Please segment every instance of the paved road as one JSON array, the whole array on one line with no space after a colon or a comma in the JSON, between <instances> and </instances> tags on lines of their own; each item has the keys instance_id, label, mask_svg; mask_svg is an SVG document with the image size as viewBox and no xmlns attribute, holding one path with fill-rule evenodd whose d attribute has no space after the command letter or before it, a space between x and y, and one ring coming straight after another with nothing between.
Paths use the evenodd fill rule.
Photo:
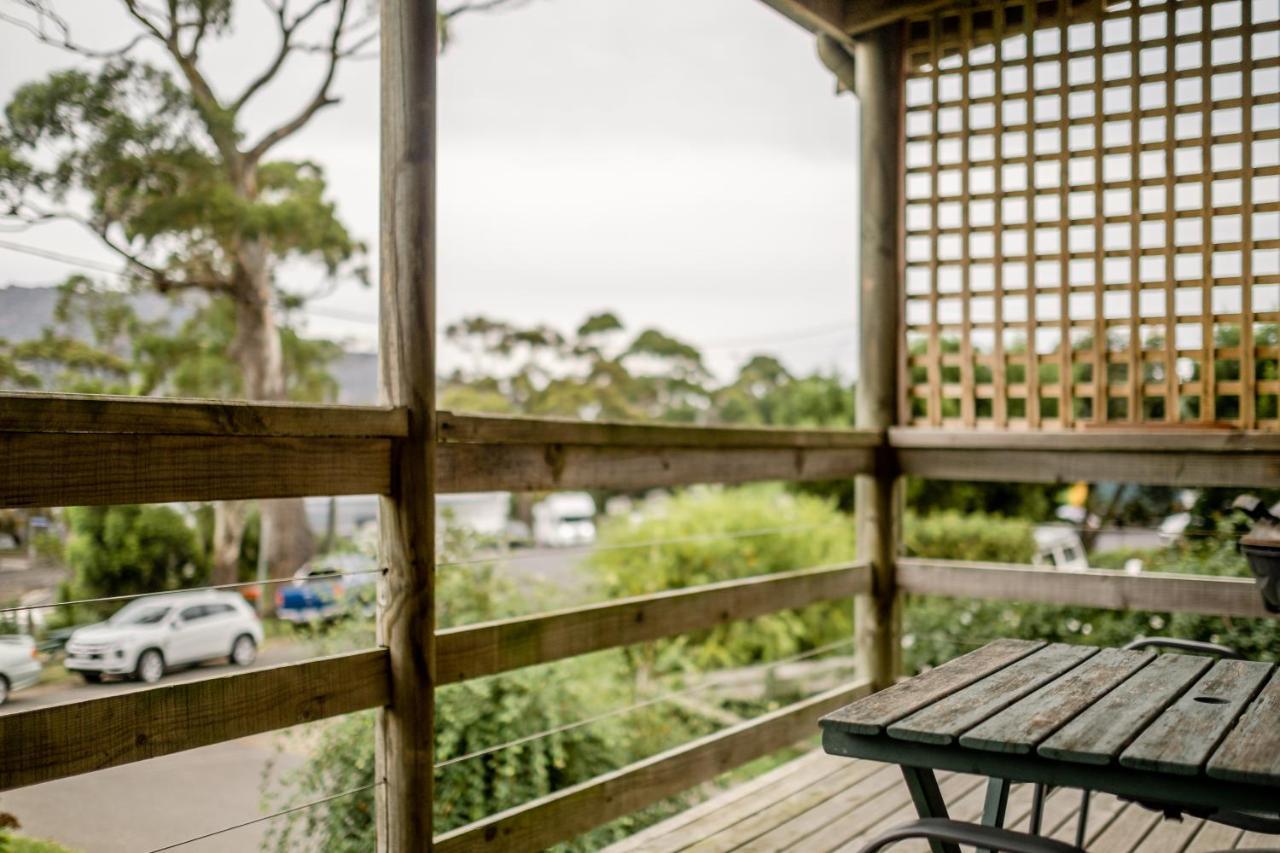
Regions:
<instances>
[{"instance_id":1,"label":"paved road","mask_svg":"<svg viewBox=\"0 0 1280 853\"><path fill-rule=\"evenodd\" d=\"M304 762L301 748L279 754L280 736L270 733L0 794L0 810L15 814L27 835L51 839L84 853L135 853L148 851L262 816L261 792L264 772L275 778ZM520 549L512 552L509 560L498 559L500 570L521 580L558 587L566 597L591 597L577 566L586 555L579 549ZM91 686L76 680L41 686L15 693L0 715L147 688L134 682L110 682ZM258 850L269 829L264 822L179 847L182 853L247 853ZM314 656L312 644L275 641L265 646L254 667L268 666ZM206 665L166 675L162 685L198 679L234 670L226 664Z\"/></svg>"},{"instance_id":2,"label":"paved road","mask_svg":"<svg viewBox=\"0 0 1280 853\"><path fill-rule=\"evenodd\" d=\"M8 703L0 707L0 716L68 702L96 698L144 688L148 686L132 681L108 681L97 685L87 684L77 678L52 684L44 684L13 693ZM299 660L314 656L307 644L268 641L251 669ZM169 684L206 678L224 672L232 672L241 670L224 663L202 665L167 674L160 684Z\"/></svg>"},{"instance_id":3,"label":"paved road","mask_svg":"<svg viewBox=\"0 0 1280 853\"><path fill-rule=\"evenodd\" d=\"M261 735L0 794L0 810L16 815L26 835L50 839L83 853L138 853L152 850L260 817L263 774L269 771L273 779L303 763L299 755L277 752L278 735ZM247 853L258 850L270 827L265 821L180 847L182 853Z\"/></svg>"}]
</instances>

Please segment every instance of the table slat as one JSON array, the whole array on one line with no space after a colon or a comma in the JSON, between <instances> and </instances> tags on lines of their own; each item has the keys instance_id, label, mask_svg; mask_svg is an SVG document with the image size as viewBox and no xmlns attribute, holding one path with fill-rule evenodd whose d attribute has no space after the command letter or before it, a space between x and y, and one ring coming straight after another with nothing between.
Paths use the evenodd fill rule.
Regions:
<instances>
[{"instance_id":1,"label":"table slat","mask_svg":"<svg viewBox=\"0 0 1280 853\"><path fill-rule=\"evenodd\" d=\"M1175 654L1162 654L1068 723L1039 746L1038 753L1048 758L1101 765L1109 764L1139 733L1207 670L1212 662L1210 658Z\"/></svg>"},{"instance_id":2,"label":"table slat","mask_svg":"<svg viewBox=\"0 0 1280 853\"><path fill-rule=\"evenodd\" d=\"M962 746L999 752L1030 753L1036 745L1152 660L1155 653L1106 648L1102 650L1068 672L964 733L959 740Z\"/></svg>"},{"instance_id":3,"label":"table slat","mask_svg":"<svg viewBox=\"0 0 1280 853\"><path fill-rule=\"evenodd\" d=\"M1253 701L1209 761L1205 771L1211 777L1235 781L1280 785L1280 672L1275 672L1268 683Z\"/></svg>"},{"instance_id":4,"label":"table slat","mask_svg":"<svg viewBox=\"0 0 1280 853\"><path fill-rule=\"evenodd\" d=\"M1038 688L1073 668L1095 653L1097 649L1061 644L1052 644L999 670L983 679L943 698L888 727L888 734L898 739L937 744L949 744L959 735L1007 707Z\"/></svg>"},{"instance_id":5,"label":"table slat","mask_svg":"<svg viewBox=\"0 0 1280 853\"><path fill-rule=\"evenodd\" d=\"M1120 763L1127 767L1186 775L1196 774L1270 673L1271 665L1252 661L1220 660L1189 690L1185 692L1150 725L1138 737L1120 756Z\"/></svg>"},{"instance_id":6,"label":"table slat","mask_svg":"<svg viewBox=\"0 0 1280 853\"><path fill-rule=\"evenodd\" d=\"M857 734L878 734L887 726L956 691L966 687L1044 647L1044 642L1002 638L919 675L870 695L826 716L821 724Z\"/></svg>"}]
</instances>

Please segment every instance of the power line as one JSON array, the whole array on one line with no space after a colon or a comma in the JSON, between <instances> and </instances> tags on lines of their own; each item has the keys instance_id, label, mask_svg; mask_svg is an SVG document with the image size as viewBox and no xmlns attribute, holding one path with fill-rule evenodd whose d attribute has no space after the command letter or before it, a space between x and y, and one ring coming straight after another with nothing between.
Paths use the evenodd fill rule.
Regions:
<instances>
[{"instance_id":1,"label":"power line","mask_svg":"<svg viewBox=\"0 0 1280 853\"><path fill-rule=\"evenodd\" d=\"M101 262L60 252L27 245L0 239L0 248L70 265L107 273L124 278L117 267L108 265Z\"/></svg>"},{"instance_id":2,"label":"power line","mask_svg":"<svg viewBox=\"0 0 1280 853\"><path fill-rule=\"evenodd\" d=\"M377 782L361 786L327 796L307 803L285 809L271 814L246 821L151 850L150 853L163 853L189 844L208 839L232 831L250 826L347 797L375 788L385 783L385 779Z\"/></svg>"},{"instance_id":3,"label":"power line","mask_svg":"<svg viewBox=\"0 0 1280 853\"><path fill-rule=\"evenodd\" d=\"M512 740L454 757L435 764L437 770L457 763L491 754L550 736L563 733L617 716L684 696L709 689L727 681L727 674L722 674L718 677L712 676L687 688L670 691L648 699ZM852 644L855 640L851 638L832 643L774 661L758 668L764 672L769 672L782 665L814 657L840 647Z\"/></svg>"}]
</instances>

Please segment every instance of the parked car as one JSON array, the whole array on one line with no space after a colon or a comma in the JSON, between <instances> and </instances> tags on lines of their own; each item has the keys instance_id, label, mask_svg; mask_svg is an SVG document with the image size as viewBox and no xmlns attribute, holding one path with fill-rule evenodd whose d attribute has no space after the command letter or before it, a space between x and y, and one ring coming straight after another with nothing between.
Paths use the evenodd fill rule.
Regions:
<instances>
[{"instance_id":1,"label":"parked car","mask_svg":"<svg viewBox=\"0 0 1280 853\"><path fill-rule=\"evenodd\" d=\"M0 706L7 702L12 692L35 684L39 679L42 669L36 645L32 637L23 635L0 635Z\"/></svg>"},{"instance_id":2,"label":"parked car","mask_svg":"<svg viewBox=\"0 0 1280 853\"><path fill-rule=\"evenodd\" d=\"M296 624L332 621L355 612L372 616L376 598L376 563L364 554L349 553L329 556L312 561L299 569L290 584L280 587L276 594L276 614L278 618Z\"/></svg>"},{"instance_id":3,"label":"parked car","mask_svg":"<svg viewBox=\"0 0 1280 853\"><path fill-rule=\"evenodd\" d=\"M596 513L596 506L590 494L583 492L565 492L551 495L533 506L532 510L534 539L538 545L552 547L569 547L594 543L596 536L594 517Z\"/></svg>"},{"instance_id":4,"label":"parked car","mask_svg":"<svg viewBox=\"0 0 1280 853\"><path fill-rule=\"evenodd\" d=\"M261 623L251 607L240 595L232 592L208 590L173 593L142 598L128 604L104 622L77 629L67 641L64 665L67 670L80 673L87 682L96 683L107 675L131 677L147 683L157 682L168 669L223 658L239 666L247 666L254 661L263 638Z\"/></svg>"}]
</instances>

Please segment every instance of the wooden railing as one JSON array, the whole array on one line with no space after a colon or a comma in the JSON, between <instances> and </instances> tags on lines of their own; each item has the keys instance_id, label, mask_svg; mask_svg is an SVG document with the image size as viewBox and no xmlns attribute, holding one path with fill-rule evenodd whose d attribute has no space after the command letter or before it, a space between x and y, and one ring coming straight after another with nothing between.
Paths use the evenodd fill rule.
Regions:
<instances>
[{"instance_id":1,"label":"wooden railing","mask_svg":"<svg viewBox=\"0 0 1280 853\"><path fill-rule=\"evenodd\" d=\"M979 480L1133 479L1139 482L1237 486L1271 484L1280 464L1280 436L1228 433L1180 433L1153 437L1122 432L1021 435L918 431L820 431L591 424L536 419L477 417L440 413L434 445L441 490L619 488L762 480L836 479L870 474L891 481L902 473ZM386 492L391 486L391 462L408 433L403 410L17 394L0 394L0 506L34 506ZM378 648L0 716L0 790L97 770L390 703L390 651ZM434 684L446 684L698 630L818 602L877 594L870 564L855 562L725 582L439 631L435 639ZM871 690L862 679L439 837L440 850L542 846L569 837L804 737L820 714ZM1092 571L1071 573L1029 567L899 558L890 566L897 593L1012 599L1081 606L1261 616L1263 612L1249 581L1219 578Z\"/></svg>"}]
</instances>

